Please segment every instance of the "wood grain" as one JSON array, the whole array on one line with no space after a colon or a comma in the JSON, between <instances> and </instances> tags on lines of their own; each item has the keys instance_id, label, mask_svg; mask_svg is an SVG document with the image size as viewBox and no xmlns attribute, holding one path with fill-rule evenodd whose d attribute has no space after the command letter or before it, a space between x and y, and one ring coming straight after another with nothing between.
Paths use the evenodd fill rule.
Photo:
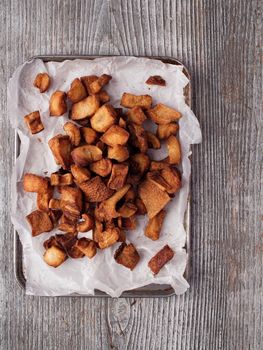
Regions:
<instances>
[{"instance_id":1,"label":"wood grain","mask_svg":"<svg viewBox=\"0 0 263 350\"><path fill-rule=\"evenodd\" d=\"M263 18L262 0L243 1L233 0L212 1L200 0L138 0L130 1L107 0L79 1L1 0L0 5L0 42L1 48L0 63L0 103L1 111L0 126L1 136L0 155L1 197L0 218L1 235L0 248L0 349L6 349L163 349L262 349L263 339L263 288L262 284L263 266L262 195L262 132ZM189 67L193 78L194 110L200 121L203 134L203 144L193 147L192 196L192 266L191 289L184 296L158 299L122 299L118 300L65 298L42 298L25 296L14 281L12 243L13 233L10 221L10 177L13 161L14 132L10 129L6 111L6 88L7 82L15 68L31 56L51 53L68 54L164 55L176 57L181 60Z\"/></svg>"}]
</instances>

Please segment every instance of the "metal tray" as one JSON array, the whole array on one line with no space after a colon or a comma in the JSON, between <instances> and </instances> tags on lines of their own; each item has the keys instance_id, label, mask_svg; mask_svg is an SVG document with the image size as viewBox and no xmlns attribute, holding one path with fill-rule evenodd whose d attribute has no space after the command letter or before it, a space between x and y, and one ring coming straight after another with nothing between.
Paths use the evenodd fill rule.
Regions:
<instances>
[{"instance_id":1,"label":"metal tray","mask_svg":"<svg viewBox=\"0 0 263 350\"><path fill-rule=\"evenodd\" d=\"M170 285L148 284L150 285L124 292L120 297L123 298L133 298L138 297L142 298L159 297L168 297L174 295L174 290ZM14 271L16 280L19 286L24 290L26 289L26 279L24 274L23 261L23 248L16 230L14 230ZM86 60L90 60L101 57L114 57L109 55L101 56L97 56L79 55L75 56L69 55L38 55L40 56L35 56L28 60L29 61L36 59L40 59L45 62L52 61L60 62L66 60L82 59ZM166 63L183 66L183 72L188 78L190 83L185 87L184 92L187 104L191 107L191 84L190 75L186 67L177 59L168 57L155 56L153 57L146 57L152 59L156 59ZM187 209L185 213L184 224L186 232L186 241L185 248L188 254L187 266L184 275L188 280L190 276L190 245L190 196L188 202ZM103 297L110 298L109 295L99 290L95 290L95 295L85 294L79 294L75 293L66 296L91 297ZM20 149L20 140L17 133L16 135L15 142L15 158L19 157Z\"/></svg>"}]
</instances>

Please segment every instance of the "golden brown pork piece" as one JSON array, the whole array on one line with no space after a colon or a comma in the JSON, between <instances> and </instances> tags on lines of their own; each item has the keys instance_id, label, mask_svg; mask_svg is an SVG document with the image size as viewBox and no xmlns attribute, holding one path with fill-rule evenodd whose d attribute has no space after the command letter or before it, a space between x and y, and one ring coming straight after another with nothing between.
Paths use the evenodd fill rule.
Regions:
<instances>
[{"instance_id":1,"label":"golden brown pork piece","mask_svg":"<svg viewBox=\"0 0 263 350\"><path fill-rule=\"evenodd\" d=\"M104 74L100 76L100 77L89 84L89 93L94 94L99 93L104 86L108 84L108 82L113 78L110 75Z\"/></svg>"},{"instance_id":2,"label":"golden brown pork piece","mask_svg":"<svg viewBox=\"0 0 263 350\"><path fill-rule=\"evenodd\" d=\"M44 131L44 126L41 120L40 114L39 111L35 111L31 113L25 116L24 115L24 120L27 126L31 133L31 134L35 134L41 132L43 129Z\"/></svg>"},{"instance_id":3,"label":"golden brown pork piece","mask_svg":"<svg viewBox=\"0 0 263 350\"><path fill-rule=\"evenodd\" d=\"M91 175L88 169L74 164L75 165L71 165L71 172L73 176L76 183L79 184L86 181L90 179Z\"/></svg>"},{"instance_id":4,"label":"golden brown pork piece","mask_svg":"<svg viewBox=\"0 0 263 350\"><path fill-rule=\"evenodd\" d=\"M59 134L51 138L48 142L48 144L52 152L54 157L57 164L62 166L63 169L68 169L70 166L72 162L71 151L71 144L69 136Z\"/></svg>"},{"instance_id":5,"label":"golden brown pork piece","mask_svg":"<svg viewBox=\"0 0 263 350\"><path fill-rule=\"evenodd\" d=\"M179 140L173 135L172 135L167 139L167 143L168 153L169 154L168 159L170 164L179 164L181 161L181 148Z\"/></svg>"},{"instance_id":6,"label":"golden brown pork piece","mask_svg":"<svg viewBox=\"0 0 263 350\"><path fill-rule=\"evenodd\" d=\"M145 236L153 240L158 240L159 238L160 233L161 229L166 213L164 210L162 210L152 218L149 221L145 229Z\"/></svg>"},{"instance_id":7,"label":"golden brown pork piece","mask_svg":"<svg viewBox=\"0 0 263 350\"><path fill-rule=\"evenodd\" d=\"M138 263L140 259L139 253L138 252L132 243L131 243L127 245L126 243L122 243L121 245L116 251L114 255L114 258L118 264L120 264L129 269L132 270L135 268Z\"/></svg>"},{"instance_id":8,"label":"golden brown pork piece","mask_svg":"<svg viewBox=\"0 0 263 350\"><path fill-rule=\"evenodd\" d=\"M107 176L111 173L112 169L112 162L110 159L106 159L104 158L100 160L92 163L91 165L90 163L90 170L97 174L98 175L102 177L106 177Z\"/></svg>"},{"instance_id":9,"label":"golden brown pork piece","mask_svg":"<svg viewBox=\"0 0 263 350\"><path fill-rule=\"evenodd\" d=\"M101 140L101 141L109 146L113 147L117 145L125 145L127 142L129 138L129 133L124 129L117 125L113 125L102 135Z\"/></svg>"},{"instance_id":10,"label":"golden brown pork piece","mask_svg":"<svg viewBox=\"0 0 263 350\"><path fill-rule=\"evenodd\" d=\"M71 153L71 155L75 164L79 166L83 167L91 163L99 160L102 159L102 152L97 146L91 145L85 145L75 148Z\"/></svg>"},{"instance_id":11,"label":"golden brown pork piece","mask_svg":"<svg viewBox=\"0 0 263 350\"><path fill-rule=\"evenodd\" d=\"M85 237L79 238L76 244L76 247L86 256L91 259L92 258L96 255L97 251L96 244L94 241L89 239Z\"/></svg>"},{"instance_id":12,"label":"golden brown pork piece","mask_svg":"<svg viewBox=\"0 0 263 350\"><path fill-rule=\"evenodd\" d=\"M156 123L159 124L166 124L179 120L181 117L181 113L172 108L165 105L161 103L159 103L153 108L147 111L148 116Z\"/></svg>"},{"instance_id":13,"label":"golden brown pork piece","mask_svg":"<svg viewBox=\"0 0 263 350\"><path fill-rule=\"evenodd\" d=\"M50 115L51 116L53 116L57 117L61 116L67 112L66 95L66 93L61 91L56 91L51 95L49 107Z\"/></svg>"},{"instance_id":14,"label":"golden brown pork piece","mask_svg":"<svg viewBox=\"0 0 263 350\"><path fill-rule=\"evenodd\" d=\"M142 124L147 118L147 117L143 111L141 107L132 107L127 113L128 119L129 121L138 125L142 125Z\"/></svg>"},{"instance_id":15,"label":"golden brown pork piece","mask_svg":"<svg viewBox=\"0 0 263 350\"><path fill-rule=\"evenodd\" d=\"M95 131L100 132L105 132L116 122L117 118L117 114L114 108L110 104L106 104L102 106L101 106L94 115L91 119L91 126Z\"/></svg>"},{"instance_id":16,"label":"golden brown pork piece","mask_svg":"<svg viewBox=\"0 0 263 350\"><path fill-rule=\"evenodd\" d=\"M72 105L71 115L71 119L75 121L83 120L84 119L88 117L92 117L98 110L100 106L100 101L98 97L94 95L92 95L87 97Z\"/></svg>"},{"instance_id":17,"label":"golden brown pork piece","mask_svg":"<svg viewBox=\"0 0 263 350\"><path fill-rule=\"evenodd\" d=\"M26 216L26 218L31 227L32 231L32 236L36 236L44 232L48 232L52 230L53 228L53 224L48 213L38 210L33 211L33 212Z\"/></svg>"},{"instance_id":18,"label":"golden brown pork piece","mask_svg":"<svg viewBox=\"0 0 263 350\"><path fill-rule=\"evenodd\" d=\"M151 270L154 274L158 274L161 268L168 262L173 258L174 254L173 250L167 245L166 245L149 261L148 265Z\"/></svg>"},{"instance_id":19,"label":"golden brown pork piece","mask_svg":"<svg viewBox=\"0 0 263 350\"><path fill-rule=\"evenodd\" d=\"M108 158L113 159L119 162L122 162L128 159L129 157L129 153L128 148L124 146L117 145L113 147L108 147Z\"/></svg>"},{"instance_id":20,"label":"golden brown pork piece","mask_svg":"<svg viewBox=\"0 0 263 350\"><path fill-rule=\"evenodd\" d=\"M23 182L23 187L24 191L28 192L43 193L47 192L49 188L49 179L31 173L27 173L24 175Z\"/></svg>"},{"instance_id":21,"label":"golden brown pork piece","mask_svg":"<svg viewBox=\"0 0 263 350\"><path fill-rule=\"evenodd\" d=\"M52 246L46 250L43 257L44 257L44 261L50 266L55 267L55 268L61 265L67 258L66 252L57 246Z\"/></svg>"},{"instance_id":22,"label":"golden brown pork piece","mask_svg":"<svg viewBox=\"0 0 263 350\"><path fill-rule=\"evenodd\" d=\"M175 123L170 123L166 124L158 125L157 131L157 135L160 140L163 140L169 138L169 136L173 135L177 135L176 134L179 129L179 125Z\"/></svg>"},{"instance_id":23,"label":"golden brown pork piece","mask_svg":"<svg viewBox=\"0 0 263 350\"><path fill-rule=\"evenodd\" d=\"M87 95L87 93L84 84L80 81L81 80L77 78L73 80L71 84L70 89L67 94L67 96L71 101L72 103L76 103L80 101L86 97Z\"/></svg>"},{"instance_id":24,"label":"golden brown pork piece","mask_svg":"<svg viewBox=\"0 0 263 350\"><path fill-rule=\"evenodd\" d=\"M152 103L152 97L149 95L139 95L139 96L129 93L125 93L127 92L123 93L120 104L124 107L131 108L136 107L140 107L145 109L149 109L151 107Z\"/></svg>"},{"instance_id":25,"label":"golden brown pork piece","mask_svg":"<svg viewBox=\"0 0 263 350\"><path fill-rule=\"evenodd\" d=\"M56 173L52 173L50 179L51 186L60 186L71 185L73 182L73 177L71 173L61 174L60 175L57 171Z\"/></svg>"},{"instance_id":26,"label":"golden brown pork piece","mask_svg":"<svg viewBox=\"0 0 263 350\"><path fill-rule=\"evenodd\" d=\"M38 73L36 77L33 84L36 88L38 88L41 93L47 91L50 85L50 78L48 74L46 73Z\"/></svg>"},{"instance_id":27,"label":"golden brown pork piece","mask_svg":"<svg viewBox=\"0 0 263 350\"><path fill-rule=\"evenodd\" d=\"M114 190L118 190L124 186L128 174L129 166L125 164L115 164L112 166L112 170L110 178L108 182L108 187Z\"/></svg>"},{"instance_id":28,"label":"golden brown pork piece","mask_svg":"<svg viewBox=\"0 0 263 350\"><path fill-rule=\"evenodd\" d=\"M80 144L81 138L80 131L77 125L74 124L70 122L66 122L68 123L65 123L63 128L67 135L68 135L73 146L77 146Z\"/></svg>"},{"instance_id":29,"label":"golden brown pork piece","mask_svg":"<svg viewBox=\"0 0 263 350\"><path fill-rule=\"evenodd\" d=\"M147 210L148 215L150 219L154 217L157 214L167 205L170 200L171 199L167 193L159 188L159 186L147 179L143 183L139 185L139 195L143 202Z\"/></svg>"},{"instance_id":30,"label":"golden brown pork piece","mask_svg":"<svg viewBox=\"0 0 263 350\"><path fill-rule=\"evenodd\" d=\"M151 85L166 86L166 82L162 77L158 75L153 75L155 76L151 76L146 80L146 84Z\"/></svg>"},{"instance_id":31,"label":"golden brown pork piece","mask_svg":"<svg viewBox=\"0 0 263 350\"><path fill-rule=\"evenodd\" d=\"M113 190L107 187L99 176L96 176L90 180L79 184L79 186L84 193L87 201L90 202L101 202L107 199L113 194Z\"/></svg>"}]
</instances>

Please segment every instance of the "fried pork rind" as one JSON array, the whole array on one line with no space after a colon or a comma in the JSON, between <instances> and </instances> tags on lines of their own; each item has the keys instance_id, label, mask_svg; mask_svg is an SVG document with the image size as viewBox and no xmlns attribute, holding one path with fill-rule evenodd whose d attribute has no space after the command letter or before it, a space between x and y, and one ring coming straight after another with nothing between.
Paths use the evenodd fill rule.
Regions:
<instances>
[{"instance_id":1,"label":"fried pork rind","mask_svg":"<svg viewBox=\"0 0 263 350\"><path fill-rule=\"evenodd\" d=\"M94 221L93 217L89 214L84 213L81 217L83 221L79 222L77 226L77 231L80 232L86 232L92 229L93 229L94 225Z\"/></svg>"},{"instance_id":2,"label":"fried pork rind","mask_svg":"<svg viewBox=\"0 0 263 350\"><path fill-rule=\"evenodd\" d=\"M57 164L62 166L63 169L68 169L71 163L72 163L71 152L71 144L69 136L60 134L55 136L48 141L48 144L52 152L54 157Z\"/></svg>"},{"instance_id":3,"label":"fried pork rind","mask_svg":"<svg viewBox=\"0 0 263 350\"><path fill-rule=\"evenodd\" d=\"M89 169L98 175L102 177L106 177L107 176L111 173L112 169L112 161L109 159L104 159L104 158L100 160L91 164Z\"/></svg>"},{"instance_id":4,"label":"fried pork rind","mask_svg":"<svg viewBox=\"0 0 263 350\"><path fill-rule=\"evenodd\" d=\"M177 169L170 167L168 167L155 172L154 171L155 175L154 176L150 176L150 179L156 183L160 188L163 187L169 194L173 194L179 190L181 186L181 177L180 173Z\"/></svg>"},{"instance_id":5,"label":"fried pork rind","mask_svg":"<svg viewBox=\"0 0 263 350\"><path fill-rule=\"evenodd\" d=\"M46 240L44 241L43 246L45 249L46 250L53 246L59 246L59 245L56 240L55 236L51 236Z\"/></svg>"},{"instance_id":6,"label":"fried pork rind","mask_svg":"<svg viewBox=\"0 0 263 350\"><path fill-rule=\"evenodd\" d=\"M113 78L110 75L104 74L89 84L89 93L94 94L95 94L101 91L101 89Z\"/></svg>"},{"instance_id":7,"label":"fried pork rind","mask_svg":"<svg viewBox=\"0 0 263 350\"><path fill-rule=\"evenodd\" d=\"M163 191L165 191L170 190L170 186L161 175L160 171L153 171L155 172L151 172L147 173L147 179L154 183L156 185Z\"/></svg>"},{"instance_id":8,"label":"fried pork rind","mask_svg":"<svg viewBox=\"0 0 263 350\"><path fill-rule=\"evenodd\" d=\"M31 133L31 134L35 134L40 132L44 129L44 125L42 123L39 111L35 111L31 113L25 116L24 115L24 120L27 126Z\"/></svg>"},{"instance_id":9,"label":"fried pork rind","mask_svg":"<svg viewBox=\"0 0 263 350\"><path fill-rule=\"evenodd\" d=\"M71 165L71 172L73 176L75 181L79 184L89 180L91 176L89 170L87 169L74 164L75 165Z\"/></svg>"},{"instance_id":10,"label":"fried pork rind","mask_svg":"<svg viewBox=\"0 0 263 350\"><path fill-rule=\"evenodd\" d=\"M67 186L63 186L62 188L61 186L61 198L60 196L61 208L62 209L64 215L70 218L76 218L76 219L80 217L80 213L82 209L83 205L82 194L81 190L79 188Z\"/></svg>"},{"instance_id":11,"label":"fried pork rind","mask_svg":"<svg viewBox=\"0 0 263 350\"><path fill-rule=\"evenodd\" d=\"M127 92L123 93L121 100L120 105L127 108L140 107L145 109L149 109L151 107L152 103L152 97L149 95L142 95L138 96L130 93L125 93Z\"/></svg>"},{"instance_id":12,"label":"fried pork rind","mask_svg":"<svg viewBox=\"0 0 263 350\"><path fill-rule=\"evenodd\" d=\"M165 168L169 168L170 166L168 162L168 159L167 158L161 161L151 161L150 168L149 170L152 171L160 170Z\"/></svg>"},{"instance_id":13,"label":"fried pork rind","mask_svg":"<svg viewBox=\"0 0 263 350\"><path fill-rule=\"evenodd\" d=\"M124 129L117 125L113 125L105 132L101 138L101 141L108 145L113 147L117 145L125 145L127 142L129 138L129 133Z\"/></svg>"},{"instance_id":14,"label":"fried pork rind","mask_svg":"<svg viewBox=\"0 0 263 350\"><path fill-rule=\"evenodd\" d=\"M62 175L63 174L56 173L52 173L50 178L50 182L52 186L60 186L71 185L73 182L73 177L71 173L67 173Z\"/></svg>"},{"instance_id":15,"label":"fried pork rind","mask_svg":"<svg viewBox=\"0 0 263 350\"><path fill-rule=\"evenodd\" d=\"M89 94L91 94L90 87L89 89L90 84L98 79L98 76L94 75L89 75L91 76L84 76L80 78L81 81L84 85Z\"/></svg>"},{"instance_id":16,"label":"fried pork rind","mask_svg":"<svg viewBox=\"0 0 263 350\"><path fill-rule=\"evenodd\" d=\"M47 250L52 247L56 247L61 249L61 250L67 254L68 249L69 250L76 244L77 240L76 235L74 235L70 233L65 233L67 234L57 234L54 236L52 236L47 240L43 243L44 248Z\"/></svg>"},{"instance_id":17,"label":"fried pork rind","mask_svg":"<svg viewBox=\"0 0 263 350\"><path fill-rule=\"evenodd\" d=\"M169 163L172 164L179 164L181 161L181 148L179 140L173 135L171 135L167 140L167 145L168 151L169 157L168 155Z\"/></svg>"},{"instance_id":18,"label":"fried pork rind","mask_svg":"<svg viewBox=\"0 0 263 350\"><path fill-rule=\"evenodd\" d=\"M129 157L129 152L127 148L128 147L117 145L113 147L108 147L108 158L116 160L119 162L122 162L128 159Z\"/></svg>"},{"instance_id":19,"label":"fried pork rind","mask_svg":"<svg viewBox=\"0 0 263 350\"><path fill-rule=\"evenodd\" d=\"M26 216L26 218L31 227L32 231L32 236L36 236L44 232L48 232L52 230L53 228L53 224L47 212L36 210Z\"/></svg>"},{"instance_id":20,"label":"fried pork rind","mask_svg":"<svg viewBox=\"0 0 263 350\"><path fill-rule=\"evenodd\" d=\"M126 202L118 209L118 213L119 213L121 217L126 218L128 218L134 215L137 211L137 206L131 202Z\"/></svg>"},{"instance_id":21,"label":"fried pork rind","mask_svg":"<svg viewBox=\"0 0 263 350\"><path fill-rule=\"evenodd\" d=\"M61 188L61 195L60 200L62 204L62 209L65 203L70 203L76 205L80 212L82 208L82 194L79 188L75 187L67 186L65 186Z\"/></svg>"},{"instance_id":22,"label":"fried pork rind","mask_svg":"<svg viewBox=\"0 0 263 350\"><path fill-rule=\"evenodd\" d=\"M124 230L135 230L137 226L136 215L125 218L123 217L118 217L117 221L118 223L118 227Z\"/></svg>"},{"instance_id":23,"label":"fried pork rind","mask_svg":"<svg viewBox=\"0 0 263 350\"><path fill-rule=\"evenodd\" d=\"M131 243L127 245L126 243L122 243L118 249L116 251L114 255L114 258L118 264L120 264L129 269L132 270L135 268L138 263L140 259L139 253L138 252L132 243Z\"/></svg>"},{"instance_id":24,"label":"fried pork rind","mask_svg":"<svg viewBox=\"0 0 263 350\"><path fill-rule=\"evenodd\" d=\"M74 259L82 258L86 255L77 247L77 239L76 239L75 243L67 249L67 252L68 256Z\"/></svg>"},{"instance_id":25,"label":"fried pork rind","mask_svg":"<svg viewBox=\"0 0 263 350\"><path fill-rule=\"evenodd\" d=\"M139 215L143 215L147 214L147 210L144 204L140 198L136 198L135 203L135 204L137 208L136 214Z\"/></svg>"},{"instance_id":26,"label":"fried pork rind","mask_svg":"<svg viewBox=\"0 0 263 350\"><path fill-rule=\"evenodd\" d=\"M157 131L157 135L160 140L163 140L169 138L169 136L174 135L176 134L179 129L179 125L175 123L167 123L169 124L158 125Z\"/></svg>"},{"instance_id":27,"label":"fried pork rind","mask_svg":"<svg viewBox=\"0 0 263 350\"><path fill-rule=\"evenodd\" d=\"M90 121L91 125L92 128L98 132L105 132L114 124L115 124L117 118L117 114L114 108L109 104L105 104L97 110L97 111L91 119Z\"/></svg>"},{"instance_id":28,"label":"fried pork rind","mask_svg":"<svg viewBox=\"0 0 263 350\"><path fill-rule=\"evenodd\" d=\"M158 240L160 235L161 228L166 214L167 213L163 210L161 210L157 215L150 219L145 229L145 236L153 240Z\"/></svg>"},{"instance_id":29,"label":"fried pork rind","mask_svg":"<svg viewBox=\"0 0 263 350\"><path fill-rule=\"evenodd\" d=\"M155 123L160 124L167 124L180 119L181 117L181 113L172 108L165 105L161 103L159 103L153 108L147 111L147 112L149 116Z\"/></svg>"},{"instance_id":30,"label":"fried pork rind","mask_svg":"<svg viewBox=\"0 0 263 350\"><path fill-rule=\"evenodd\" d=\"M49 216L52 222L54 227L57 226L59 220L62 215L62 211L60 210L50 210L49 212Z\"/></svg>"},{"instance_id":31,"label":"fried pork rind","mask_svg":"<svg viewBox=\"0 0 263 350\"><path fill-rule=\"evenodd\" d=\"M93 162L100 160L102 157L102 151L97 147L93 145L83 145L85 146L80 146L74 149L71 153L74 163L79 166L85 166Z\"/></svg>"},{"instance_id":32,"label":"fried pork rind","mask_svg":"<svg viewBox=\"0 0 263 350\"><path fill-rule=\"evenodd\" d=\"M99 99L102 104L106 103L110 101L110 97L109 95L106 91L102 90L101 91L96 94L95 94Z\"/></svg>"},{"instance_id":33,"label":"fried pork rind","mask_svg":"<svg viewBox=\"0 0 263 350\"><path fill-rule=\"evenodd\" d=\"M51 198L49 202L49 208L53 210L61 210L61 201L58 199Z\"/></svg>"},{"instance_id":34,"label":"fried pork rind","mask_svg":"<svg viewBox=\"0 0 263 350\"><path fill-rule=\"evenodd\" d=\"M67 135L68 135L73 146L77 146L80 144L81 138L80 131L78 127L74 124L70 122L66 122L68 123L65 123L63 128Z\"/></svg>"},{"instance_id":35,"label":"fried pork rind","mask_svg":"<svg viewBox=\"0 0 263 350\"><path fill-rule=\"evenodd\" d=\"M147 136L146 132L142 126L138 125L133 123L134 124L129 124L128 129L129 127L130 135L130 143L141 151L139 152L146 153L148 149L148 143Z\"/></svg>"},{"instance_id":36,"label":"fried pork rind","mask_svg":"<svg viewBox=\"0 0 263 350\"><path fill-rule=\"evenodd\" d=\"M49 179L31 173L27 173L24 175L23 182L23 187L24 191L28 192L43 193L47 192L49 188Z\"/></svg>"},{"instance_id":37,"label":"fried pork rind","mask_svg":"<svg viewBox=\"0 0 263 350\"><path fill-rule=\"evenodd\" d=\"M89 127L82 127L80 130L83 140L88 144L93 144L97 140L98 136L97 132L91 128Z\"/></svg>"},{"instance_id":38,"label":"fried pork rind","mask_svg":"<svg viewBox=\"0 0 263 350\"><path fill-rule=\"evenodd\" d=\"M112 190L107 187L99 176L96 176L90 180L79 184L79 186L84 193L87 201L90 202L101 202L107 199L113 194L113 190Z\"/></svg>"},{"instance_id":39,"label":"fried pork rind","mask_svg":"<svg viewBox=\"0 0 263 350\"><path fill-rule=\"evenodd\" d=\"M67 216L63 214L60 219L58 229L65 232L72 234L76 234L77 230L76 224L77 220L76 218L71 218L71 219L67 217Z\"/></svg>"},{"instance_id":40,"label":"fried pork rind","mask_svg":"<svg viewBox=\"0 0 263 350\"><path fill-rule=\"evenodd\" d=\"M121 215L117 212L116 207L117 204L120 200L127 192L130 188L130 184L126 184L125 186L116 192L109 198L100 203L95 210L95 215L96 219L102 222L105 221L109 221Z\"/></svg>"},{"instance_id":41,"label":"fried pork rind","mask_svg":"<svg viewBox=\"0 0 263 350\"><path fill-rule=\"evenodd\" d=\"M67 96L71 101L72 103L76 103L83 99L87 96L87 93L85 87L81 81L79 81L81 80L77 78L73 80L71 84L70 89L67 94Z\"/></svg>"},{"instance_id":42,"label":"fried pork rind","mask_svg":"<svg viewBox=\"0 0 263 350\"><path fill-rule=\"evenodd\" d=\"M77 242L77 238L76 234L67 233L65 234L56 234L55 236L55 240L58 245L66 252L72 248L76 243Z\"/></svg>"},{"instance_id":43,"label":"fried pork rind","mask_svg":"<svg viewBox=\"0 0 263 350\"><path fill-rule=\"evenodd\" d=\"M154 274L158 274L162 267L169 261L173 258L174 254L173 250L167 245L166 245L149 261L148 265L151 270Z\"/></svg>"},{"instance_id":44,"label":"fried pork rind","mask_svg":"<svg viewBox=\"0 0 263 350\"><path fill-rule=\"evenodd\" d=\"M147 118L147 117L143 111L141 107L134 107L130 109L127 114L128 118L129 121L138 125L142 125L142 124Z\"/></svg>"},{"instance_id":45,"label":"fried pork rind","mask_svg":"<svg viewBox=\"0 0 263 350\"><path fill-rule=\"evenodd\" d=\"M61 116L66 113L67 109L66 98L66 93L62 91L56 91L51 95L49 107L50 115L51 116Z\"/></svg>"},{"instance_id":46,"label":"fried pork rind","mask_svg":"<svg viewBox=\"0 0 263 350\"><path fill-rule=\"evenodd\" d=\"M148 155L143 153L137 153L130 157L130 167L131 173L137 175L142 176L148 169L150 165L150 159Z\"/></svg>"},{"instance_id":47,"label":"fried pork rind","mask_svg":"<svg viewBox=\"0 0 263 350\"><path fill-rule=\"evenodd\" d=\"M118 241L120 234L120 230L118 227L114 227L112 228L108 228L104 231L102 232L98 232L96 237L98 241L97 242L99 246L100 249L104 249L114 244Z\"/></svg>"},{"instance_id":48,"label":"fried pork rind","mask_svg":"<svg viewBox=\"0 0 263 350\"><path fill-rule=\"evenodd\" d=\"M41 192L37 193L37 208L42 211L49 212L49 203L53 195L54 190L53 190L52 186L51 188L50 186L46 192Z\"/></svg>"},{"instance_id":49,"label":"fried pork rind","mask_svg":"<svg viewBox=\"0 0 263 350\"><path fill-rule=\"evenodd\" d=\"M139 185L139 195L145 206L147 210L148 215L150 219L152 218L160 212L166 205L170 200L171 199L167 193L159 188L160 187L153 182L147 179L143 183Z\"/></svg>"},{"instance_id":50,"label":"fried pork rind","mask_svg":"<svg viewBox=\"0 0 263 350\"><path fill-rule=\"evenodd\" d=\"M129 166L124 164L115 164L112 166L112 170L110 178L108 182L108 187L114 190L118 190L120 189L124 186L128 174Z\"/></svg>"},{"instance_id":51,"label":"fried pork rind","mask_svg":"<svg viewBox=\"0 0 263 350\"><path fill-rule=\"evenodd\" d=\"M96 243L92 240L89 239L85 237L79 238L76 244L76 247L86 256L91 259L92 258L96 255L97 251Z\"/></svg>"},{"instance_id":52,"label":"fried pork rind","mask_svg":"<svg viewBox=\"0 0 263 350\"><path fill-rule=\"evenodd\" d=\"M41 93L47 91L50 85L50 78L48 74L46 73L38 73L36 77L33 84L36 88L38 88Z\"/></svg>"},{"instance_id":53,"label":"fried pork rind","mask_svg":"<svg viewBox=\"0 0 263 350\"><path fill-rule=\"evenodd\" d=\"M158 75L153 75L155 76L151 76L147 79L146 84L151 85L166 86L166 82L162 77Z\"/></svg>"},{"instance_id":54,"label":"fried pork rind","mask_svg":"<svg viewBox=\"0 0 263 350\"><path fill-rule=\"evenodd\" d=\"M152 133L148 131L146 131L147 139L148 143L148 147L151 148L155 149L159 149L161 148L161 144L158 138Z\"/></svg>"},{"instance_id":55,"label":"fried pork rind","mask_svg":"<svg viewBox=\"0 0 263 350\"><path fill-rule=\"evenodd\" d=\"M67 256L65 252L60 248L56 246L52 246L46 250L43 257L45 262L50 266L54 267L55 268L59 266L66 260Z\"/></svg>"},{"instance_id":56,"label":"fried pork rind","mask_svg":"<svg viewBox=\"0 0 263 350\"><path fill-rule=\"evenodd\" d=\"M78 121L84 119L88 117L92 117L100 107L100 101L98 97L94 95L91 95L72 105L71 115L71 119L75 121Z\"/></svg>"}]
</instances>

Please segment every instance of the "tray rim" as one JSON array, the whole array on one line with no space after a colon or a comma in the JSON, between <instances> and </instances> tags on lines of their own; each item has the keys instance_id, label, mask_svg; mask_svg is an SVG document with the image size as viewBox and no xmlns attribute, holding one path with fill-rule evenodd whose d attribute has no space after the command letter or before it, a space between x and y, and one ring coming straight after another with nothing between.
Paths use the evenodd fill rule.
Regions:
<instances>
[{"instance_id":1,"label":"tray rim","mask_svg":"<svg viewBox=\"0 0 263 350\"><path fill-rule=\"evenodd\" d=\"M117 57L131 57L155 59L169 64L180 65L183 67L183 71L189 80L188 84L185 88L185 95L187 104L191 107L192 103L191 78L190 74L187 68L179 59L167 56L151 56L121 55L79 55L56 54L52 55L37 55L33 56L24 62L30 62L36 59L40 59L44 62L54 61L61 62L65 60L83 59L89 60L98 58ZM156 298L169 297L176 295L173 288L169 285L157 284L148 284L148 285L132 290L124 291L118 298ZM23 270L23 251L18 232L14 229L14 260L13 258L15 280L21 289L26 290L26 279ZM189 193L187 207L185 213L184 222L186 233L185 249L187 254L187 261L184 275L188 281L190 277L191 266L190 251L191 253L190 238L190 204L191 200L190 191L191 187L189 187ZM48 297L79 297L102 298L113 298L106 293L99 290L95 290L94 295L74 293L66 295L50 296ZM15 162L19 154L19 137L17 131L15 131ZM150 286L160 287L160 289L151 290ZM148 286L150 288L145 290L142 288L147 288Z\"/></svg>"}]
</instances>

